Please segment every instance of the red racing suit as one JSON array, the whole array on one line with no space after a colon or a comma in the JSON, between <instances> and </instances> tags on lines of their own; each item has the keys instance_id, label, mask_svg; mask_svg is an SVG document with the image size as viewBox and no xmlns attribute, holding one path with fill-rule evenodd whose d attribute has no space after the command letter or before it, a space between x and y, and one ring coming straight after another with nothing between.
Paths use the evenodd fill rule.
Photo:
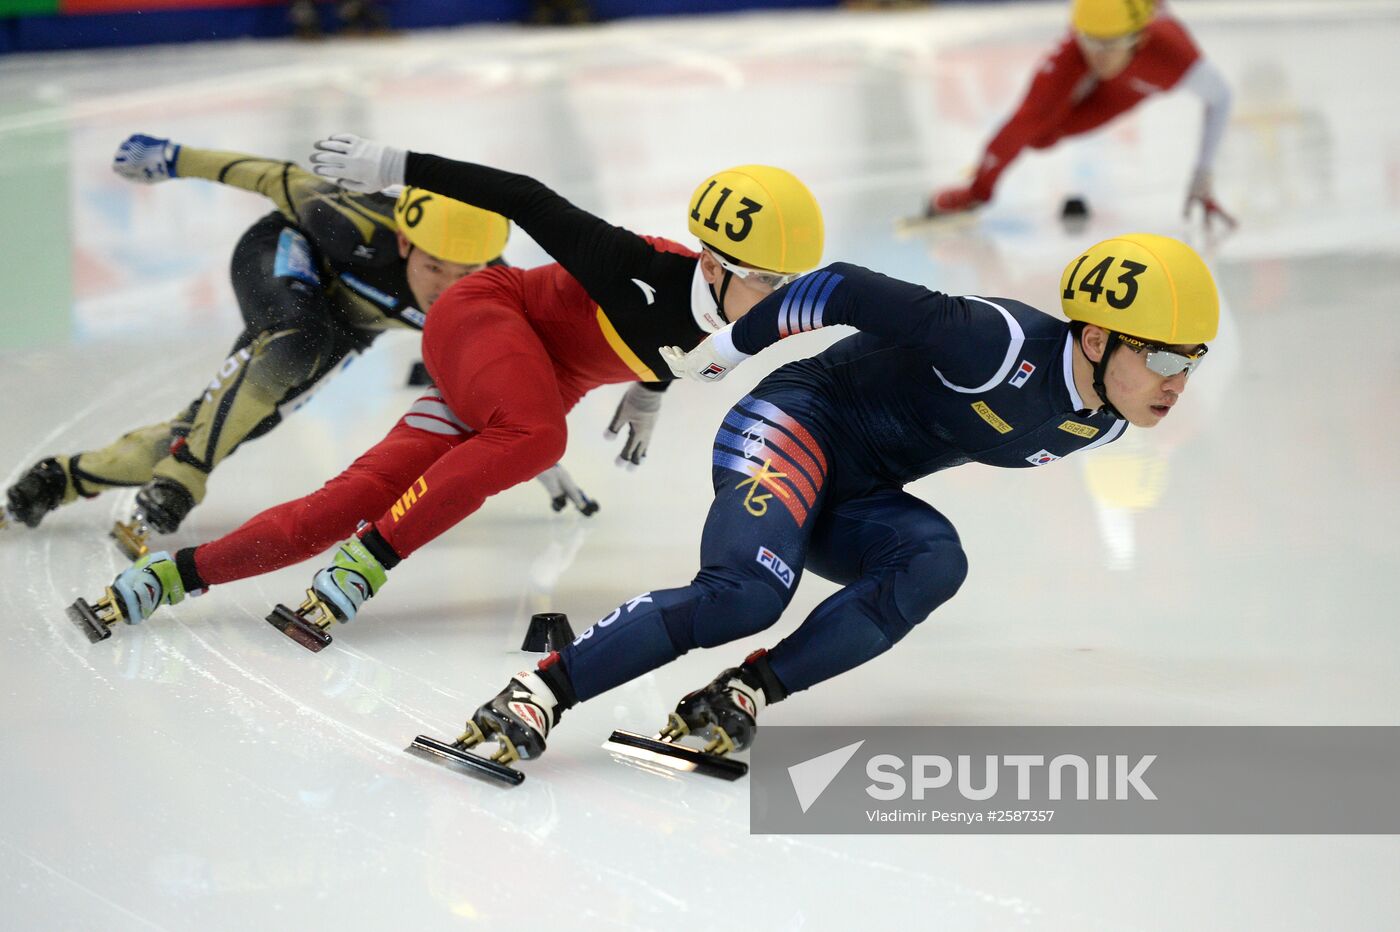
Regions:
<instances>
[{"instance_id":1,"label":"red racing suit","mask_svg":"<svg viewBox=\"0 0 1400 932\"><path fill-rule=\"evenodd\" d=\"M633 381L657 382L674 378L658 353L664 344L692 348L722 323L698 273L698 254L668 240L641 236L610 225L528 177L417 153L408 153L406 182L504 215L526 230L557 262L528 270L497 266L470 275L451 286L431 308L423 330L422 352L435 388L419 398L386 437L315 493L265 510L226 536L175 556L190 591L270 571L312 557L353 533L361 520L374 522L362 535L388 568L478 509L487 497L538 475L561 459L567 438L565 415L588 390L603 384Z\"/></svg>"},{"instance_id":2,"label":"red racing suit","mask_svg":"<svg viewBox=\"0 0 1400 932\"><path fill-rule=\"evenodd\" d=\"M1084 134L1101 126L1153 95L1173 89L1202 55L1181 22L1160 14L1143 30L1139 45L1126 69L1106 82L1094 78L1071 30L1040 66L1018 108L987 145L969 190L978 201L989 202L999 176L1026 147L1045 150L1066 137Z\"/></svg>"}]
</instances>

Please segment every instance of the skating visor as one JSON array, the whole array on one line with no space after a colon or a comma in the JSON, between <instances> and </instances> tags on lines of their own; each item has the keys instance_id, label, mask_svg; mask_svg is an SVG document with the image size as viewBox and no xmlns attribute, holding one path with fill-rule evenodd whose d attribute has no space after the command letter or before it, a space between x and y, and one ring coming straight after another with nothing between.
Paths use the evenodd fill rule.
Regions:
<instances>
[{"instance_id":1,"label":"skating visor","mask_svg":"<svg viewBox=\"0 0 1400 932\"><path fill-rule=\"evenodd\" d=\"M798 278L803 273L782 273L741 266L727 259L715 250L708 249L713 258L725 269L751 286L770 291L775 291Z\"/></svg>"},{"instance_id":2,"label":"skating visor","mask_svg":"<svg viewBox=\"0 0 1400 932\"><path fill-rule=\"evenodd\" d=\"M1145 364L1149 370L1163 377L1170 377L1182 372L1190 374L1198 367L1208 351L1208 347L1204 345L1199 346L1194 353L1182 353L1162 345L1144 341L1121 334L1115 334L1118 340L1137 353L1146 353Z\"/></svg>"}]
</instances>

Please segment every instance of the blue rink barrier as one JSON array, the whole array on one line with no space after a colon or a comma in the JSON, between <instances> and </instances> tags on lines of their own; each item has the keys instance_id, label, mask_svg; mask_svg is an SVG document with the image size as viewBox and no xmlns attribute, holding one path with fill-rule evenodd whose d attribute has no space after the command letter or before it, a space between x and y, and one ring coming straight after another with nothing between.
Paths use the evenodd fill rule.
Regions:
<instances>
[{"instance_id":1,"label":"blue rink barrier","mask_svg":"<svg viewBox=\"0 0 1400 932\"><path fill-rule=\"evenodd\" d=\"M40 51L247 38L285 37L291 33L286 4L278 4L207 9L160 9L142 12L9 16L0 15L0 52ZM534 4L528 0L385 0L381 3L394 29L417 29L467 24L525 22L529 17ZM759 9L788 9L838 6L839 0L593 0L592 9L598 20L648 16L707 14Z\"/></svg>"}]
</instances>

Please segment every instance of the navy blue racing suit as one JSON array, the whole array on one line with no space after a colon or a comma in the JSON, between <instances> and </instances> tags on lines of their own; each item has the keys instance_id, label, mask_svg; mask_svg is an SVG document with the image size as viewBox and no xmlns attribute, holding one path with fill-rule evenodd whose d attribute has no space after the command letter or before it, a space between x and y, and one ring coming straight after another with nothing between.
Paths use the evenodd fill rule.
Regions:
<instances>
[{"instance_id":1,"label":"navy blue racing suit","mask_svg":"<svg viewBox=\"0 0 1400 932\"><path fill-rule=\"evenodd\" d=\"M1027 469L1117 440L1127 422L1088 409L1072 381L1073 344L1068 323L1014 300L945 295L850 264L834 263L767 297L734 325L729 335L735 348L750 355L792 334L845 323L861 330L818 355L780 367L729 411L715 438L712 473L715 496L702 534L700 571L688 586L637 595L584 632L560 656L580 701L660 667L696 646L712 647L762 631L778 621L807 569L842 586L767 654L769 666L789 694L858 666L888 649L956 592L966 577L967 561L954 527L939 511L903 490L905 483L968 462Z\"/></svg>"}]
</instances>

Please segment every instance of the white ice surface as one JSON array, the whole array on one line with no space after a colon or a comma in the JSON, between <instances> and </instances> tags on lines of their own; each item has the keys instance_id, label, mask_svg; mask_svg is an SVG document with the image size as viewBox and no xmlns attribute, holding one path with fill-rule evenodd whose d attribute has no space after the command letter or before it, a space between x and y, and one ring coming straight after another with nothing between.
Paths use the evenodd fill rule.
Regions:
<instances>
[{"instance_id":1,"label":"white ice surface","mask_svg":"<svg viewBox=\"0 0 1400 932\"><path fill-rule=\"evenodd\" d=\"M319 656L303 651L261 621L271 604L296 601L316 563L225 586L92 647L63 617L65 604L96 595L122 563L102 533L130 504L115 493L0 537L0 927L7 929L761 928L766 929L1393 929L1398 845L1394 837L751 837L745 785L663 777L614 761L598 744L612 726L651 731L679 695L792 628L832 587L809 577L786 618L762 638L702 652L570 712L522 788L502 792L403 754L417 732L453 737L462 719L530 659L515 651L531 610L563 609L580 629L628 596L689 578L709 495L709 440L726 406L780 361L819 349L827 335L795 338L714 388L680 384L669 394L648 464L633 474L616 468L602 431L621 389L600 389L573 412L567 466L604 509L590 520L552 515L534 484L511 491L397 569L383 594ZM890 14L809 14L625 23L575 31L453 30L368 42L218 44L0 59L0 193L67 212L67 238L38 242L24 216L7 218L0 295L22 293L35 262L72 263L72 307L32 307L66 334L35 342L0 333L0 477L6 485L39 456L93 447L180 407L207 380L238 328L226 267L237 234L267 208L254 196L193 181L137 188L109 173L110 152L127 132L145 131L197 144L300 159L319 135L343 130L531 173L615 223L685 239L683 202L700 176L729 163L776 162L805 178L826 206L828 253L949 291L1013 296L1053 311L1060 266L1086 242L1131 229L1183 233L1178 214L1200 121L1191 97L1157 99L1102 134L1022 159L975 226L949 235L895 241L891 221L970 165L1064 19L1057 3ZM1174 4L1235 87L1237 110L1218 166L1219 195L1244 221L1239 234L1209 246L1227 307L1221 337L1171 420L1092 456L1016 473L967 466L913 486L957 523L972 564L963 592L882 659L770 710L765 724L1397 724L1397 396L1400 389L1400 119L1386 89L1400 84L1400 5L1390 2ZM262 507L312 489L381 435L413 396L401 387L414 339L385 339L280 430L229 460L171 548L213 538ZM1089 230L1070 236L1053 220L1061 198L1083 193L1096 214ZM518 232L506 255L520 265L543 258Z\"/></svg>"}]
</instances>

